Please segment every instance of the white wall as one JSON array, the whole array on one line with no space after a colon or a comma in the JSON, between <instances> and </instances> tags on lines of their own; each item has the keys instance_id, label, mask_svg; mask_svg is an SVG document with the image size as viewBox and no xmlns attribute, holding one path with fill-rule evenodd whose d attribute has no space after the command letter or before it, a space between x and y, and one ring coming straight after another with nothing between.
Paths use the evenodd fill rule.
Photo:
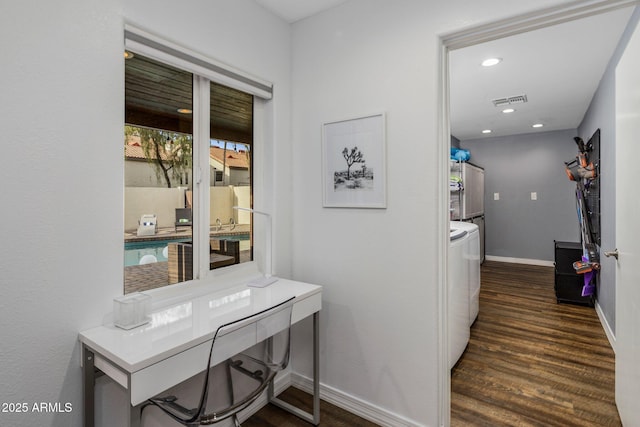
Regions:
<instances>
[{"instance_id":1,"label":"white wall","mask_svg":"<svg viewBox=\"0 0 640 427\"><path fill-rule=\"evenodd\" d=\"M0 218L4 243L0 251L1 296L0 301L0 385L0 402L71 402L72 413L14 414L0 412L1 426L82 426L82 389L77 332L99 324L112 307L112 298L122 293L123 172L122 134L124 111L124 86L123 31L124 17L147 29L234 66L274 82L277 100L267 105L267 112L276 118L270 139L278 142L273 149L289 164L290 27L249 0L195 0L187 3L145 0L124 2L120 0L68 0L61 2L24 1L3 3L0 19L0 50L3 54L0 83L3 144L1 175L2 182ZM121 405L126 403L122 392L112 385L98 388L98 398L109 393L108 406L98 406L98 416L105 426L123 426ZM287 274L289 242L287 227L278 236L282 273ZM284 168L266 185L270 195L274 186L289 182L290 169ZM289 206L289 195L275 191L285 207ZM286 210L281 216L287 223L291 216Z\"/></svg>"},{"instance_id":2,"label":"white wall","mask_svg":"<svg viewBox=\"0 0 640 427\"><path fill-rule=\"evenodd\" d=\"M70 0L63 2L46 2L27 0L22 2L4 2L0 16L0 48L2 59L0 84L3 139L1 178L5 184L0 191L1 199L0 219L4 244L0 247L0 334L2 338L0 353L0 402L57 402L73 404L71 413L0 413L0 426L80 426L82 389L77 332L100 323L103 315L110 311L113 297L122 294L122 244L123 172L122 128L124 94L122 49L123 37L120 0Z\"/></svg>"},{"instance_id":3,"label":"white wall","mask_svg":"<svg viewBox=\"0 0 640 427\"><path fill-rule=\"evenodd\" d=\"M166 188L167 186L163 176L159 180L154 166L145 160L129 160L125 162L125 185L129 187L159 187ZM172 185L176 185L175 184L172 179Z\"/></svg>"},{"instance_id":4,"label":"white wall","mask_svg":"<svg viewBox=\"0 0 640 427\"><path fill-rule=\"evenodd\" d=\"M180 207L184 207L184 198L185 188L142 187L125 187L124 194L124 232L136 232L139 225L139 221L142 215L147 214L155 214L157 218L157 224L159 228L170 228L174 227L176 222L175 209Z\"/></svg>"},{"instance_id":5,"label":"white wall","mask_svg":"<svg viewBox=\"0 0 640 427\"><path fill-rule=\"evenodd\" d=\"M406 425L438 425L438 416L437 259L438 217L437 194L438 88L438 35L523 12L527 8L537 8L560 2L465 1L427 2L420 0L352 0L339 7L293 25L293 131L293 269L295 278L324 285L321 325L321 376L323 384L378 408ZM322 208L321 157L321 124L326 122L380 112L387 112L387 148L388 208L384 210L332 209ZM311 375L304 357L295 357L293 369Z\"/></svg>"},{"instance_id":6,"label":"white wall","mask_svg":"<svg viewBox=\"0 0 640 427\"><path fill-rule=\"evenodd\" d=\"M436 383L436 234L436 187L437 45L436 35L564 1L515 2L506 0L430 2L419 0L354 0L341 7L293 26L293 47L289 26L247 0L194 0L186 3L166 0L68 0L64 2L25 1L4 3L0 21L2 117L4 142L0 172L2 207L0 217L5 243L0 250L0 274L2 278L0 370L0 402L71 402L72 413L28 414L0 413L0 426L81 426L81 388L77 331L99 324L111 308L112 298L122 293L123 168L122 139L124 93L123 24L125 20L274 83L274 101L264 104L264 115L273 122L266 146L255 150L268 166L257 165L254 178L264 187L254 201L275 214L276 272L326 285L325 308L322 315L322 378L326 384L426 425L436 425L437 388ZM387 210L364 211L321 208L320 188L320 123L378 111L388 112L388 157L389 205ZM113 385L98 388L99 400L106 391L109 404L97 406L101 425L120 425L124 395Z\"/></svg>"}]
</instances>

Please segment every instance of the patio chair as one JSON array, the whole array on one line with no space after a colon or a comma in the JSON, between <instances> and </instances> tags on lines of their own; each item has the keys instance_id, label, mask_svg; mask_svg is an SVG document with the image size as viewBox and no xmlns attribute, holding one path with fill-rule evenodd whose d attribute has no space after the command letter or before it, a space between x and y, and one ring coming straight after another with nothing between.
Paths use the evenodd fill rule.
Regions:
<instances>
[{"instance_id":1,"label":"patio chair","mask_svg":"<svg viewBox=\"0 0 640 427\"><path fill-rule=\"evenodd\" d=\"M192 208L175 208L175 215L176 219L175 224L175 231L177 231L178 227L192 227Z\"/></svg>"},{"instance_id":2,"label":"patio chair","mask_svg":"<svg viewBox=\"0 0 640 427\"><path fill-rule=\"evenodd\" d=\"M186 426L195 426L213 424L231 418L236 427L241 427L236 415L256 400L273 381L277 373L286 368L289 360L291 316L294 298L285 301L259 312L221 326L216 331L212 341L207 361L203 361L204 373L191 378L188 382L174 388L179 394L152 398L141 408L156 407L177 422ZM228 354L248 339L258 341L258 344L230 357Z\"/></svg>"},{"instance_id":3,"label":"patio chair","mask_svg":"<svg viewBox=\"0 0 640 427\"><path fill-rule=\"evenodd\" d=\"M210 241L210 252L228 256L233 257L233 264L238 264L240 261L240 240L225 239L211 238Z\"/></svg>"}]
</instances>

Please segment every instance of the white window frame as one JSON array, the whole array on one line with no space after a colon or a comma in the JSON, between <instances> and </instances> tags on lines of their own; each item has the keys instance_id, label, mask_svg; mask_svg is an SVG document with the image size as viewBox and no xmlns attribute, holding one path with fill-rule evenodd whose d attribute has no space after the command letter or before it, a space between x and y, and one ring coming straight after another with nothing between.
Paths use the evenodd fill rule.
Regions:
<instances>
[{"instance_id":1,"label":"white window frame","mask_svg":"<svg viewBox=\"0 0 640 427\"><path fill-rule=\"evenodd\" d=\"M272 98L273 85L269 82L183 47L131 25L125 24L125 49L132 52L192 73L193 77L193 174L192 183L194 191L193 230L193 280L165 286L145 292L152 294L170 295L188 285L192 290L195 285L214 283L222 287L226 284L237 283L238 278L251 276L266 271L264 263L266 250L264 235L264 225L252 221L253 235L253 261L247 262L213 270L209 270L209 197L210 173L209 158L210 130L209 125L210 103L210 81L254 95L253 128L253 161L252 168L253 180L252 189L255 206L263 206L266 198L263 193L265 189L263 176L265 171L262 162L255 159L268 159L263 146L266 125L265 118L265 103ZM227 280L221 280L224 276Z\"/></svg>"},{"instance_id":2,"label":"white window frame","mask_svg":"<svg viewBox=\"0 0 640 427\"><path fill-rule=\"evenodd\" d=\"M125 24L125 48L131 51L203 77L215 82L253 95L263 99L272 99L273 87L272 83L189 49L138 28L129 24Z\"/></svg>"}]
</instances>

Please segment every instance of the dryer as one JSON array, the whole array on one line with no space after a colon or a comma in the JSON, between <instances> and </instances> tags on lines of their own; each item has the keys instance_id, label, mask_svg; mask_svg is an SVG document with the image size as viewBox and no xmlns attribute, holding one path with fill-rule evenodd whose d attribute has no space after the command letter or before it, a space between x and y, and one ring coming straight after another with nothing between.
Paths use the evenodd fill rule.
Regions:
<instances>
[{"instance_id":1,"label":"dryer","mask_svg":"<svg viewBox=\"0 0 640 427\"><path fill-rule=\"evenodd\" d=\"M468 325L471 326L477 318L479 311L479 297L481 280L480 269L481 256L480 249L480 235L478 225L470 222L456 221L450 221L450 229L465 230L469 236L465 241L463 255L469 290L469 310Z\"/></svg>"},{"instance_id":2,"label":"dryer","mask_svg":"<svg viewBox=\"0 0 640 427\"><path fill-rule=\"evenodd\" d=\"M465 255L468 237L467 231L457 228L451 228L450 233L450 247L448 265L449 278L448 295L448 309L449 367L452 368L456 363L464 351L470 338L469 317L469 294L467 262L465 260Z\"/></svg>"}]
</instances>

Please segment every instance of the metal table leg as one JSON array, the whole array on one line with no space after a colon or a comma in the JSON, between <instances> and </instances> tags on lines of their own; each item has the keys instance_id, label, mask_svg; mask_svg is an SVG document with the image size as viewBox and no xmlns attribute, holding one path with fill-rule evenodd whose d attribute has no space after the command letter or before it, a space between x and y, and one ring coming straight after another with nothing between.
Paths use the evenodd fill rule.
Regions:
<instances>
[{"instance_id":1,"label":"metal table leg","mask_svg":"<svg viewBox=\"0 0 640 427\"><path fill-rule=\"evenodd\" d=\"M268 388L268 394L269 402L314 425L318 425L320 421L320 391L319 368L319 312L313 313L313 405L312 414L302 410L274 396L273 381Z\"/></svg>"},{"instance_id":2,"label":"metal table leg","mask_svg":"<svg viewBox=\"0 0 640 427\"><path fill-rule=\"evenodd\" d=\"M84 408L83 417L83 427L95 427L95 381L97 377L103 375L102 371L95 367L95 354L90 348L83 344L82 349L83 364L82 368L83 384L83 402ZM129 405L127 416L127 427L140 427L141 423L141 405L135 406ZM131 401L130 388L127 393L129 402ZM130 384L131 379L129 374L128 383Z\"/></svg>"},{"instance_id":3,"label":"metal table leg","mask_svg":"<svg viewBox=\"0 0 640 427\"><path fill-rule=\"evenodd\" d=\"M140 427L141 425L141 406L133 406L129 403L128 425L128 427Z\"/></svg>"},{"instance_id":4,"label":"metal table leg","mask_svg":"<svg viewBox=\"0 0 640 427\"><path fill-rule=\"evenodd\" d=\"M313 422L314 425L318 425L320 421L320 385L319 370L320 360L319 353L320 349L319 336L319 311L313 314Z\"/></svg>"},{"instance_id":5,"label":"metal table leg","mask_svg":"<svg viewBox=\"0 0 640 427\"><path fill-rule=\"evenodd\" d=\"M95 422L94 420L95 416L95 378L94 353L83 344L82 350L83 364L82 374L83 376L83 398L84 410L83 414L85 427L93 427Z\"/></svg>"}]
</instances>

